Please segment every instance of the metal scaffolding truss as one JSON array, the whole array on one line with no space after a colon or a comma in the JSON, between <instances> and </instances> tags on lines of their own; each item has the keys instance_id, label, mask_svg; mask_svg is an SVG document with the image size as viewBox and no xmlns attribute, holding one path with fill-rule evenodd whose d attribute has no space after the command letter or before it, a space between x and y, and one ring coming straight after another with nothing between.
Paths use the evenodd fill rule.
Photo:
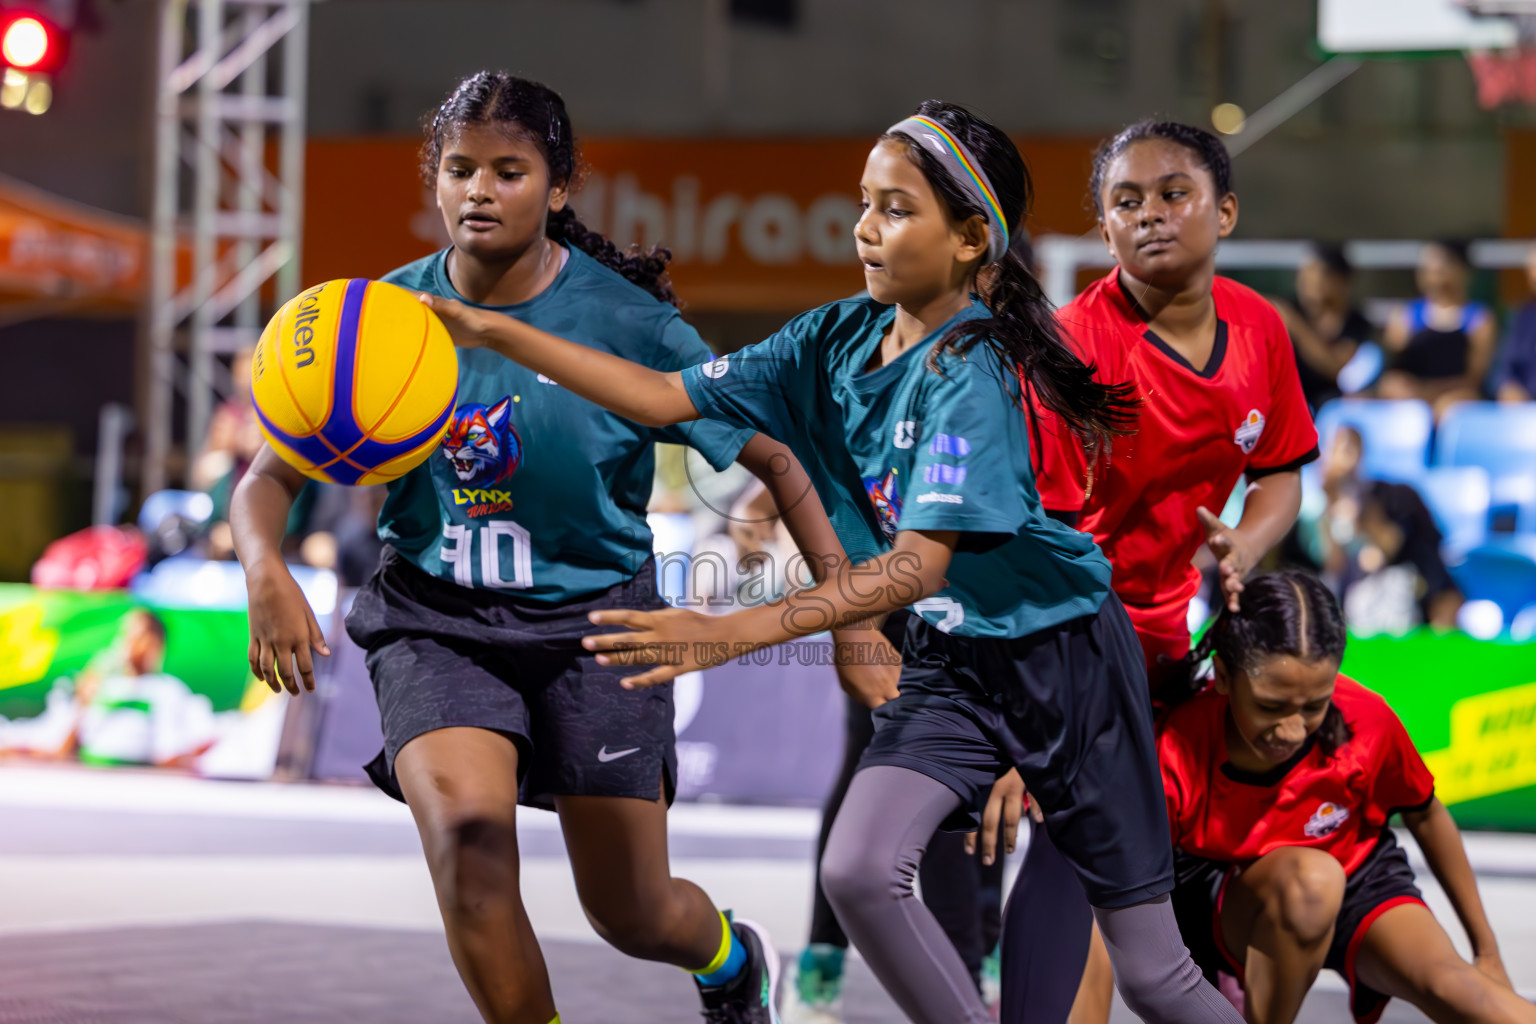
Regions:
<instances>
[{"instance_id":1,"label":"metal scaffolding truss","mask_svg":"<svg viewBox=\"0 0 1536 1024\"><path fill-rule=\"evenodd\" d=\"M195 452L212 413L230 389L227 356L257 339L269 309L298 291L304 162L304 128L309 0L161 0L150 308L147 336L143 492L163 488Z\"/></svg>"}]
</instances>

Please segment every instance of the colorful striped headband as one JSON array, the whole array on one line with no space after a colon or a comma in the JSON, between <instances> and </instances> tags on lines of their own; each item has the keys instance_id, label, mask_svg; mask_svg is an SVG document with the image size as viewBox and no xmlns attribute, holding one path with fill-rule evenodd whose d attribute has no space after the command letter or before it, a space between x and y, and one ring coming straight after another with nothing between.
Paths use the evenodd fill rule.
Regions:
<instances>
[{"instance_id":1,"label":"colorful striped headband","mask_svg":"<svg viewBox=\"0 0 1536 1024\"><path fill-rule=\"evenodd\" d=\"M909 137L935 156L960 188L972 196L986 212L990 227L988 245L989 264L1002 260L1009 247L1009 229L992 187L979 163L957 138L934 120L923 116L912 116L888 128L887 134L901 134Z\"/></svg>"}]
</instances>

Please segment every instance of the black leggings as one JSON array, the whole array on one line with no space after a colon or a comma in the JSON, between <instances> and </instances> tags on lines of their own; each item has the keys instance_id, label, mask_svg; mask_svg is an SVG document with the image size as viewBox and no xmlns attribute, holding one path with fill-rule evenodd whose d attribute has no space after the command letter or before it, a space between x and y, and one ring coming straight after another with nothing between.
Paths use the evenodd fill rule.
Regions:
<instances>
[{"instance_id":1,"label":"black leggings","mask_svg":"<svg viewBox=\"0 0 1536 1024\"><path fill-rule=\"evenodd\" d=\"M983 865L979 855L966 854L962 834L935 832L918 871L923 900L958 951L973 980L978 980L983 960L997 944L1001 928L1001 896L1003 877L1003 857L997 857L992 865ZM821 882L821 862L831 829L863 753L874 733L871 711L853 698L845 699L845 746L841 770L824 804L816 854L816 875L809 942L847 948L850 942L826 898Z\"/></svg>"}]
</instances>

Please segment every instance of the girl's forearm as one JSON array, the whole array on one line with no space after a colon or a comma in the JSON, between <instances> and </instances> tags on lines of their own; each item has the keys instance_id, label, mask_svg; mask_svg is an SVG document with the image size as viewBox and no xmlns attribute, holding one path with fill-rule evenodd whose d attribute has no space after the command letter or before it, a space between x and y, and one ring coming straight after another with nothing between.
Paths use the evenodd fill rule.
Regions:
<instances>
[{"instance_id":1,"label":"girl's forearm","mask_svg":"<svg viewBox=\"0 0 1536 1024\"><path fill-rule=\"evenodd\" d=\"M281 561L281 547L293 502L305 479L280 459L269 447L263 446L231 496L229 520L236 556L247 573L262 562L275 558Z\"/></svg>"},{"instance_id":2,"label":"girl's forearm","mask_svg":"<svg viewBox=\"0 0 1536 1024\"><path fill-rule=\"evenodd\" d=\"M485 345L509 359L547 377L580 396L633 421L648 426L668 426L700 417L682 382L680 373L658 371L622 358L563 339L505 315L487 314L488 334Z\"/></svg>"},{"instance_id":3,"label":"girl's forearm","mask_svg":"<svg viewBox=\"0 0 1536 1024\"><path fill-rule=\"evenodd\" d=\"M762 492L750 505L751 514L778 514L805 561L812 580L817 583L825 581L829 569L845 565L847 557L808 475L801 464L787 447L763 434L757 434L743 449L737 459L756 476L763 486ZM765 508L765 497L771 499L772 509Z\"/></svg>"},{"instance_id":4,"label":"girl's forearm","mask_svg":"<svg viewBox=\"0 0 1536 1024\"><path fill-rule=\"evenodd\" d=\"M815 586L789 593L778 601L732 614L733 634L752 647L768 646L882 616L912 604L940 590L954 547L953 537L935 539L903 533L898 536L910 541L873 559L851 566L844 560Z\"/></svg>"},{"instance_id":5,"label":"girl's forearm","mask_svg":"<svg viewBox=\"0 0 1536 1024\"><path fill-rule=\"evenodd\" d=\"M1284 536L1294 523L1301 506L1301 487L1299 471L1292 470L1263 476L1254 481L1246 498L1242 516L1234 531L1244 537L1256 563Z\"/></svg>"},{"instance_id":6,"label":"girl's forearm","mask_svg":"<svg viewBox=\"0 0 1536 1024\"><path fill-rule=\"evenodd\" d=\"M1448 896L1476 954L1496 950L1496 940L1487 919L1477 886L1459 831L1448 811L1436 797L1425 811L1404 815L1404 821L1418 843L1433 874Z\"/></svg>"},{"instance_id":7,"label":"girl's forearm","mask_svg":"<svg viewBox=\"0 0 1536 1024\"><path fill-rule=\"evenodd\" d=\"M1470 349L1468 357L1468 371L1467 376L1472 387L1479 388L1491 369L1498 346L1497 331L1490 316L1474 330L1470 338Z\"/></svg>"}]
</instances>

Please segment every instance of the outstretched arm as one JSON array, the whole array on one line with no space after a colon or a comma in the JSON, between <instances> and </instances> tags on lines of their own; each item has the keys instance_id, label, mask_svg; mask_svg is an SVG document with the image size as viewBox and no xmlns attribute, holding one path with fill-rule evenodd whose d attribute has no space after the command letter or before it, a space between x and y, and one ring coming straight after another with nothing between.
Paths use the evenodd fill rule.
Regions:
<instances>
[{"instance_id":1,"label":"outstretched arm","mask_svg":"<svg viewBox=\"0 0 1536 1024\"><path fill-rule=\"evenodd\" d=\"M1249 486L1241 519L1236 527L1227 528L1216 515L1203 506L1197 509L1197 514L1206 533L1208 545L1219 561L1221 587L1225 602L1230 610L1237 611L1244 578L1292 526L1300 509L1302 495L1299 471L1290 470L1257 477Z\"/></svg>"},{"instance_id":2,"label":"outstretched arm","mask_svg":"<svg viewBox=\"0 0 1536 1024\"><path fill-rule=\"evenodd\" d=\"M789 533L805 559L812 579L819 583L825 579L827 566L846 562L846 555L807 473L788 447L759 432L751 438L737 456L737 461L758 479Z\"/></svg>"},{"instance_id":3,"label":"outstretched arm","mask_svg":"<svg viewBox=\"0 0 1536 1024\"><path fill-rule=\"evenodd\" d=\"M1476 967L1505 986L1511 985L1500 958L1496 938L1488 922L1478 890L1475 876L1468 860L1459 831L1448 811L1437 797L1423 811L1402 813L1403 820L1419 845L1434 876L1444 889L1470 941Z\"/></svg>"},{"instance_id":4,"label":"outstretched arm","mask_svg":"<svg viewBox=\"0 0 1536 1024\"><path fill-rule=\"evenodd\" d=\"M486 347L555 381L580 396L637 423L659 428L700 418L699 413L685 389L680 372L663 372L561 338L508 316L439 296L420 294L419 299L440 317L459 347Z\"/></svg>"},{"instance_id":5,"label":"outstretched arm","mask_svg":"<svg viewBox=\"0 0 1536 1024\"><path fill-rule=\"evenodd\" d=\"M751 651L884 614L912 604L944 588L944 577L958 540L957 532L899 531L894 548L857 566L844 562L829 568L826 579L812 587L792 592L777 601L722 616L708 616L675 608L652 612L621 610L594 612L589 618L596 624L625 626L632 631L589 635L582 643L589 650L600 652L599 662L606 665L656 666L623 681L630 688L660 684L687 672L715 666Z\"/></svg>"}]
</instances>

